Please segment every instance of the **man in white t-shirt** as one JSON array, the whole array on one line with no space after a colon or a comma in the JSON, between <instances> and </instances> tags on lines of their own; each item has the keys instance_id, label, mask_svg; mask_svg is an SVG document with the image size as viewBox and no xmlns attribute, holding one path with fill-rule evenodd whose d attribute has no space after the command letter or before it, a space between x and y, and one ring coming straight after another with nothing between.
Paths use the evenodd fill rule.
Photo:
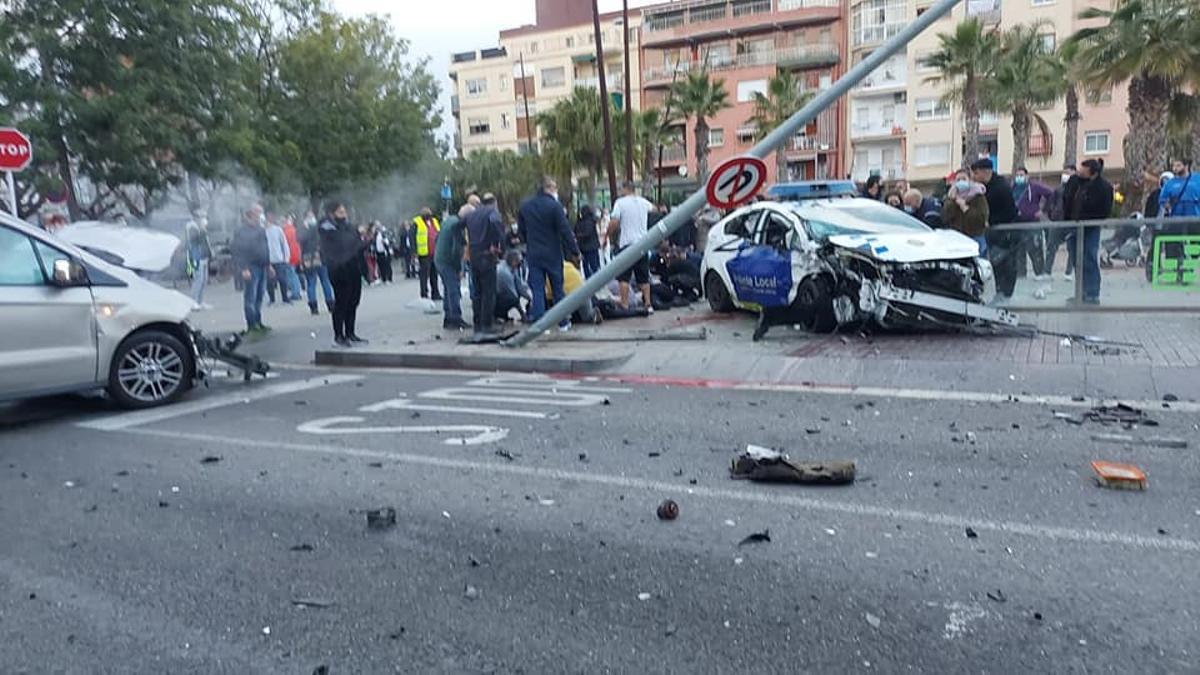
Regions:
<instances>
[{"instance_id":1,"label":"man in white t-shirt","mask_svg":"<svg viewBox=\"0 0 1200 675\"><path fill-rule=\"evenodd\" d=\"M618 255L627 248L633 245L646 234L649 215L654 207L652 203L636 194L636 185L630 181L622 183L621 196L613 206L607 237L611 238L615 232L619 231L618 247L614 255ZM651 300L649 258L643 255L639 260L617 277L620 283L620 305L624 308L629 309L630 291L630 280L635 277L642 294L644 305L650 313L654 313Z\"/></svg>"}]
</instances>

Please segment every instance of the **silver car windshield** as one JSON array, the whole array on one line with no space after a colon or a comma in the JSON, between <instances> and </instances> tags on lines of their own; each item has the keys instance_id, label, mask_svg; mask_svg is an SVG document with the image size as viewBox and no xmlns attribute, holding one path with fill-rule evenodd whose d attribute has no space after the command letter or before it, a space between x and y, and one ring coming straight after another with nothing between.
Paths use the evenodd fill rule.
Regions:
<instances>
[{"instance_id":1,"label":"silver car windshield","mask_svg":"<svg viewBox=\"0 0 1200 675\"><path fill-rule=\"evenodd\" d=\"M932 229L904 212L884 204L862 199L845 199L801 204L794 210L802 218L809 237L822 242L830 236L852 234L878 234L900 232L928 232Z\"/></svg>"}]
</instances>

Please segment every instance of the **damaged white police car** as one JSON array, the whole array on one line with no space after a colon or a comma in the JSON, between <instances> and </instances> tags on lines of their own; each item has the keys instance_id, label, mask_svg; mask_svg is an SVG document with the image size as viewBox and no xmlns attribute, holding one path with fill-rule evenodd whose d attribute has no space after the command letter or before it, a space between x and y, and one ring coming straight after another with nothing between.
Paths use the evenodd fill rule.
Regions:
<instances>
[{"instance_id":1,"label":"damaged white police car","mask_svg":"<svg viewBox=\"0 0 1200 675\"><path fill-rule=\"evenodd\" d=\"M713 311L726 312L739 308L761 312L755 339L760 339L771 324L798 324L811 332L830 332L843 325L873 323L884 328L922 329L987 324L1018 325L1015 314L986 305L995 297L995 281L991 264L979 255L977 243L953 230L934 230L904 212L873 200L858 197L852 181L780 183L767 192L774 201L759 202L738 209L711 227L701 269L704 292Z\"/></svg>"}]
</instances>

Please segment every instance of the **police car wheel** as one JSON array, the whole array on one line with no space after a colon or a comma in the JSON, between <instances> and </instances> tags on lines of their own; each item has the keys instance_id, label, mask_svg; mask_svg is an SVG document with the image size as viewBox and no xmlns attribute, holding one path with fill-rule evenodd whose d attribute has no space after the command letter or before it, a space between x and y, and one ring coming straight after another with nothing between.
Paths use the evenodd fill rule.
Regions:
<instances>
[{"instance_id":1,"label":"police car wheel","mask_svg":"<svg viewBox=\"0 0 1200 675\"><path fill-rule=\"evenodd\" d=\"M796 300L796 305L802 318L801 325L807 332L822 333L828 333L833 331L837 325L836 318L834 314L831 284L827 278L820 276L813 276L803 280L798 289Z\"/></svg>"},{"instance_id":2,"label":"police car wheel","mask_svg":"<svg viewBox=\"0 0 1200 675\"><path fill-rule=\"evenodd\" d=\"M712 311L719 313L727 313L732 312L735 308L734 304L729 292L720 277L716 272L710 271L706 277L704 287L705 295Z\"/></svg>"}]
</instances>

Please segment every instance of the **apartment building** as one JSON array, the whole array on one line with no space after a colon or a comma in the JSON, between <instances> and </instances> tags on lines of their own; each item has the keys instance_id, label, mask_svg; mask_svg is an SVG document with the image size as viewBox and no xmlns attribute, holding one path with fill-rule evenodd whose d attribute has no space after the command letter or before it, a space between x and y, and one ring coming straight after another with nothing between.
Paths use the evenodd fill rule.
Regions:
<instances>
[{"instance_id":1,"label":"apartment building","mask_svg":"<svg viewBox=\"0 0 1200 675\"><path fill-rule=\"evenodd\" d=\"M642 9L643 105L666 108L672 82L692 71L707 70L713 78L722 80L732 106L711 118L709 167L727 158L745 153L753 146L757 132L750 120L754 112L753 93L766 91L768 79L784 68L795 73L804 89L816 91L827 87L843 73L842 62L845 50L844 0L681 0ZM846 145L844 103L838 102L793 139L787 148L789 179L814 179L838 176L845 172L843 158ZM675 182L694 182L696 174L694 120L674 127L676 140L665 153L661 173ZM774 162L768 162L772 180L776 180Z\"/></svg>"},{"instance_id":2,"label":"apartment building","mask_svg":"<svg viewBox=\"0 0 1200 675\"><path fill-rule=\"evenodd\" d=\"M849 95L850 147L847 156L851 175L858 181L877 173L890 181L903 178L915 183L926 184L937 181L962 164L964 148L961 105L943 103L944 85L926 82L937 73L924 65L925 58L938 49L938 33L949 33L966 17L978 17L987 27L1005 29L1021 23L1044 23L1043 32L1047 48L1051 49L1085 25L1076 16L1087 6L1107 6L1111 0L967 0L875 71ZM1124 89L1085 93L1081 111L1078 158L1102 157L1108 166L1117 170L1123 164L1121 150L1126 128ZM850 46L852 63L859 62L930 6L934 0L850 0ZM1064 162L1065 105L1061 102L1037 112L1047 123L1050 133L1043 136L1036 124L1030 134L1027 167L1032 173L1047 175L1058 173ZM1013 171L1011 115L985 112L980 119L981 154L994 158L1003 174Z\"/></svg>"},{"instance_id":3,"label":"apartment building","mask_svg":"<svg viewBox=\"0 0 1200 675\"><path fill-rule=\"evenodd\" d=\"M449 73L453 88L452 111L456 124L455 146L460 157L481 149L509 150L527 153L537 147L536 115L571 94L576 87L598 87L599 80L590 0L536 0L536 24L500 31L497 47L453 54ZM606 79L610 95L619 106L624 106L623 30L630 30L632 107L640 108L640 13L630 10L629 27L624 27L621 12L601 16Z\"/></svg>"}]
</instances>

